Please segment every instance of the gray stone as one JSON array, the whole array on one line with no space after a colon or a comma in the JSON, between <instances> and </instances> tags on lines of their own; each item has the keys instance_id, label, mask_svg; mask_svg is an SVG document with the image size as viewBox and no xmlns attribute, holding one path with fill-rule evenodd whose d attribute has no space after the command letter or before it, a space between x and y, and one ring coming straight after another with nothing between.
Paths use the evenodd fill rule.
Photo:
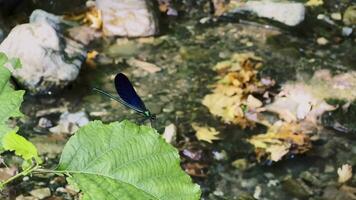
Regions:
<instances>
[{"instance_id":1,"label":"gray stone","mask_svg":"<svg viewBox=\"0 0 356 200\"><path fill-rule=\"evenodd\" d=\"M35 10L30 17L30 23L19 25L13 28L9 34L0 45L0 51L5 53L10 57L19 57L23 66L19 69L14 69L10 66L8 66L16 80L27 89L34 93L38 93L45 92L50 89L62 88L72 81L78 76L81 65L85 59L86 53L83 46L77 42L66 37L61 33L63 25L68 25L62 18L40 10Z\"/></svg>"},{"instance_id":2,"label":"gray stone","mask_svg":"<svg viewBox=\"0 0 356 200\"><path fill-rule=\"evenodd\" d=\"M289 26L295 26L299 24L304 20L305 16L305 8L302 3L286 2L263 1L249 1L239 6L232 11L235 12L248 11L254 13L258 16L268 18L285 24Z\"/></svg>"},{"instance_id":3,"label":"gray stone","mask_svg":"<svg viewBox=\"0 0 356 200\"><path fill-rule=\"evenodd\" d=\"M57 133L72 134L78 130L81 127L89 123L89 120L86 113L83 111L78 111L80 112L72 113L66 112L61 115L57 126L53 127L48 130L53 133Z\"/></svg>"},{"instance_id":4,"label":"gray stone","mask_svg":"<svg viewBox=\"0 0 356 200\"><path fill-rule=\"evenodd\" d=\"M142 37L154 35L158 33L158 24L153 5L153 1L149 0L96 0L97 7L102 11L103 25L103 30L105 35L112 36Z\"/></svg>"}]
</instances>

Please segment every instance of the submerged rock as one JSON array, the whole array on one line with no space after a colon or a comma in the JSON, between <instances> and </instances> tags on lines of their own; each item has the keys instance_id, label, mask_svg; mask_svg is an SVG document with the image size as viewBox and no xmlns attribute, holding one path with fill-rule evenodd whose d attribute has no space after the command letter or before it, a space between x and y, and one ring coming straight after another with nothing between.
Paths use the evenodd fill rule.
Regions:
<instances>
[{"instance_id":1,"label":"submerged rock","mask_svg":"<svg viewBox=\"0 0 356 200\"><path fill-rule=\"evenodd\" d=\"M41 10L35 10L30 17L30 23L19 25L12 29L8 36L0 45L0 51L5 53L10 57L19 57L23 66L19 69L14 69L9 67L18 83L34 93L42 93L52 89L62 88L72 81L78 76L81 65L85 58L85 51L82 45L68 38L61 34L63 27L70 25L59 17Z\"/></svg>"},{"instance_id":2,"label":"submerged rock","mask_svg":"<svg viewBox=\"0 0 356 200\"><path fill-rule=\"evenodd\" d=\"M233 9L229 9L230 11L235 12L242 12L246 11L254 13L258 16L271 19L285 24L289 26L295 26L299 24L304 20L305 16L305 8L302 3L286 2L262 1L248 1L244 4L239 3L234 0L229 4L236 5Z\"/></svg>"},{"instance_id":3,"label":"submerged rock","mask_svg":"<svg viewBox=\"0 0 356 200\"><path fill-rule=\"evenodd\" d=\"M356 25L356 5L352 6L350 6L346 9L343 17L343 21L345 25Z\"/></svg>"},{"instance_id":4,"label":"submerged rock","mask_svg":"<svg viewBox=\"0 0 356 200\"><path fill-rule=\"evenodd\" d=\"M49 188L40 188L38 189L37 189L30 191L30 194L35 197L39 199L44 199L50 196L51 194L51 192Z\"/></svg>"},{"instance_id":5,"label":"submerged rock","mask_svg":"<svg viewBox=\"0 0 356 200\"><path fill-rule=\"evenodd\" d=\"M89 120L86 113L83 111L82 111L75 113L71 113L67 112L63 113L60 117L60 119L57 126L53 127L49 129L51 133L56 133L60 134L61 133L68 134L72 134L76 131L81 127L89 123Z\"/></svg>"},{"instance_id":6,"label":"submerged rock","mask_svg":"<svg viewBox=\"0 0 356 200\"><path fill-rule=\"evenodd\" d=\"M96 3L98 8L102 11L103 25L103 30L106 35L113 36L142 37L154 35L158 33L158 24L153 7L153 1L145 0L97 0Z\"/></svg>"}]
</instances>

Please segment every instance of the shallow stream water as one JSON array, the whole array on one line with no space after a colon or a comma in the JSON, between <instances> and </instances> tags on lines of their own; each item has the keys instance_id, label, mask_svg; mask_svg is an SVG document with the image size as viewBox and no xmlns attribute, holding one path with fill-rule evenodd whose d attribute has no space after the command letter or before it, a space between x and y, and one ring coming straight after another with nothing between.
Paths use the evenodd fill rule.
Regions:
<instances>
[{"instance_id":1,"label":"shallow stream water","mask_svg":"<svg viewBox=\"0 0 356 200\"><path fill-rule=\"evenodd\" d=\"M202 103L202 98L210 92L211 86L215 81L216 73L212 68L218 62L228 58L234 53L253 52L263 59L263 67L258 76L269 76L280 85L287 81L310 77L317 69L329 69L335 74L355 69L355 58L349 55L355 50L353 41L347 39L335 45L320 46L315 43L314 39L293 31L288 31L249 22L233 23L228 20L218 21L202 25L195 19L182 18L168 20L164 32L158 38L134 39L105 39L95 42L90 49L99 52L99 58L94 65L83 65L79 78L60 93L43 96L26 96L22 110L28 116L23 122L23 133L31 132L30 139L39 143L46 143L46 133L36 128L39 119L35 114L40 110L63 107L72 112L83 110L88 113L91 120L99 119L105 122L119 121L129 119L137 122L137 115L119 104L92 91L94 86L115 94L113 79L116 73L123 72L129 77L148 108L158 116L153 126L162 133L166 125L173 123L178 127L178 141L176 145L181 151L186 150L200 155L199 159L195 160L182 153L183 163L199 163L205 166L200 177L193 176L194 181L201 185L203 192L203 199L252 199L260 189L259 199L334 199L324 195L329 193L337 195L337 168L345 163L356 165L356 145L354 133L343 133L330 129L323 129L320 142L313 144L312 150L303 155L293 156L277 163L255 163L253 147L247 143L245 139L262 131L263 127L242 130L238 125L226 125L218 117L214 117ZM211 126L220 131L222 139L211 144L197 141L191 126L193 122ZM124 60L133 57L155 64L161 68L160 72L150 73L142 69L128 66ZM59 158L58 153L65 141L50 141L48 146L58 148L48 162L49 167L54 167ZM232 162L238 159L246 159L249 166L244 169L238 169L232 166ZM34 185L21 183L18 191L26 190ZM61 113L55 113L46 117L56 122ZM217 153L227 155L223 160L217 160L213 156ZM356 185L355 177L350 184Z\"/></svg>"}]
</instances>

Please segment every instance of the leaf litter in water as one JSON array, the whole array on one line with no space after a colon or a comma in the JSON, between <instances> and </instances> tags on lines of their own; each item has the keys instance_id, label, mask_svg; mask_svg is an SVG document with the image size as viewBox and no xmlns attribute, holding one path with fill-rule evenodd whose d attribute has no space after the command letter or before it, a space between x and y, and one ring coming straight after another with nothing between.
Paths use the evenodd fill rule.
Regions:
<instances>
[{"instance_id":1,"label":"leaf litter in water","mask_svg":"<svg viewBox=\"0 0 356 200\"><path fill-rule=\"evenodd\" d=\"M202 103L207 107L212 114L221 117L224 122L230 124L237 124L244 128L251 126L255 123L245 118L244 108L249 104L247 100L250 94L265 90L266 86L261 83L257 78L257 69L262 66L262 59L251 53L244 53L240 54L233 54L230 60L226 60L218 63L214 68L219 74L219 81L214 86L213 93L205 96Z\"/></svg>"},{"instance_id":2,"label":"leaf litter in water","mask_svg":"<svg viewBox=\"0 0 356 200\"><path fill-rule=\"evenodd\" d=\"M237 124L243 128L253 127L256 122L269 128L266 133L254 136L248 140L255 148L256 154L259 161L265 158L274 161L278 161L288 154L298 154L303 153L311 148L310 137L322 128L320 120L320 116L325 112L335 110L336 107L327 103L325 99L343 99L350 102L356 99L356 72L349 72L332 76L329 70L317 70L311 78L283 84L278 94L269 93L268 89L275 84L273 80L263 78L259 80L257 77L258 70L262 64L262 59L256 56L252 53L244 53L240 54L234 54L230 59L218 63L214 68L219 74L219 81L214 85L212 93L205 96L203 100L203 104L208 107L209 111L214 115L219 116L226 124ZM277 113L279 119L270 118L268 113ZM258 99L262 96L265 100Z\"/></svg>"},{"instance_id":3,"label":"leaf litter in water","mask_svg":"<svg viewBox=\"0 0 356 200\"><path fill-rule=\"evenodd\" d=\"M311 148L311 142L308 136L304 134L300 129L299 125L294 123L287 123L280 121L278 121L270 127L269 127L266 133L262 134L256 135L249 139L248 142L252 144L255 148L255 150L258 161L260 161L267 158L267 160L278 161L284 156L288 154L296 154L303 153L307 151Z\"/></svg>"},{"instance_id":4,"label":"leaf litter in water","mask_svg":"<svg viewBox=\"0 0 356 200\"><path fill-rule=\"evenodd\" d=\"M220 138L218 137L219 133L215 128L211 127L203 127L199 126L195 123L193 123L192 126L193 128L196 132L196 136L198 140L205 141L212 144L213 140L219 140Z\"/></svg>"},{"instance_id":5,"label":"leaf litter in water","mask_svg":"<svg viewBox=\"0 0 356 200\"><path fill-rule=\"evenodd\" d=\"M338 182L341 183L345 183L352 178L352 166L348 164L346 164L342 165L340 168L339 167L337 171L338 175Z\"/></svg>"}]
</instances>

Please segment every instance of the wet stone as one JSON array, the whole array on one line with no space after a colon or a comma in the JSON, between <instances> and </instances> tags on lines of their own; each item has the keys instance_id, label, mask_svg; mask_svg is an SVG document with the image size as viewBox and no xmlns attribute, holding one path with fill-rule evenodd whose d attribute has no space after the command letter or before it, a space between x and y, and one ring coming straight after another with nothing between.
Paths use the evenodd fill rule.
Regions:
<instances>
[{"instance_id":1,"label":"wet stone","mask_svg":"<svg viewBox=\"0 0 356 200\"><path fill-rule=\"evenodd\" d=\"M306 198L312 195L313 195L313 193L307 185L300 180L291 178L288 178L282 181L282 186L285 191L290 194L296 197L301 198Z\"/></svg>"},{"instance_id":2,"label":"wet stone","mask_svg":"<svg viewBox=\"0 0 356 200\"><path fill-rule=\"evenodd\" d=\"M30 194L35 197L41 200L42 199L44 199L50 196L51 194L51 192L49 188L39 188L41 189L36 189L31 191Z\"/></svg>"}]
</instances>

